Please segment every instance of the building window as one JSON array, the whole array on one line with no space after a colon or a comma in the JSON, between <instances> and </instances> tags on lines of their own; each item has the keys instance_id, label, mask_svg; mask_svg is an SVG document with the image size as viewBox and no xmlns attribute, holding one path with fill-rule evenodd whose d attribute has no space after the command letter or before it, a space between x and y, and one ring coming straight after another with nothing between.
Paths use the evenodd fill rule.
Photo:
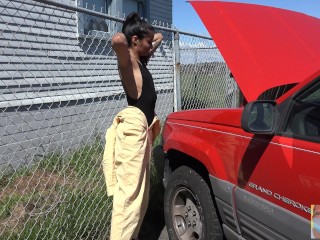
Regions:
<instances>
[{"instance_id":1,"label":"building window","mask_svg":"<svg viewBox=\"0 0 320 240\"><path fill-rule=\"evenodd\" d=\"M146 17L145 12L144 0L123 0L123 12L125 15L126 16L132 12L137 12L142 17Z\"/></svg>"},{"instance_id":2,"label":"building window","mask_svg":"<svg viewBox=\"0 0 320 240\"><path fill-rule=\"evenodd\" d=\"M93 36L99 35L103 36L104 34L109 32L109 25L110 23L108 19L106 19L99 17L83 13L79 13L79 30L80 34L89 35L95 35ZM80 2L80 7L82 7L89 10L94 10L94 11L103 13L108 14L108 8L111 0L83 0L81 1Z\"/></svg>"},{"instance_id":3,"label":"building window","mask_svg":"<svg viewBox=\"0 0 320 240\"><path fill-rule=\"evenodd\" d=\"M77 5L88 10L93 10L97 12L101 12L113 16L117 16L121 18L128 15L132 12L137 12L142 17L146 18L146 2L148 1L142 0L80 0ZM79 13L78 17L79 19L79 27L78 25L80 35L105 36L109 36L114 33L121 30L121 24L107 19L83 13Z\"/></svg>"}]
</instances>

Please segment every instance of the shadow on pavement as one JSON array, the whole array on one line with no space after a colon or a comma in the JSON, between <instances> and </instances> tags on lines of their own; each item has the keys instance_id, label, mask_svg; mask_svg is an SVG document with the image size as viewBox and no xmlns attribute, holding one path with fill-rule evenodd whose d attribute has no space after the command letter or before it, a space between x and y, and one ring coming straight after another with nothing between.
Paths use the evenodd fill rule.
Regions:
<instances>
[{"instance_id":1,"label":"shadow on pavement","mask_svg":"<svg viewBox=\"0 0 320 240\"><path fill-rule=\"evenodd\" d=\"M163 185L161 181L157 181L151 183L149 203L146 215L142 224L141 229L139 235L139 240L158 240L165 226L163 207L164 189Z\"/></svg>"}]
</instances>

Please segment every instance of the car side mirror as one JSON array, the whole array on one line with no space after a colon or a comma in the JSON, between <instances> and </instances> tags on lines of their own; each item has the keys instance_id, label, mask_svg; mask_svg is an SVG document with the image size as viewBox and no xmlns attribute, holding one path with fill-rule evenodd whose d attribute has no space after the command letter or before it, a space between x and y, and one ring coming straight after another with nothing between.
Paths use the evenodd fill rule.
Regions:
<instances>
[{"instance_id":1,"label":"car side mirror","mask_svg":"<svg viewBox=\"0 0 320 240\"><path fill-rule=\"evenodd\" d=\"M241 122L241 126L244 131L255 134L273 135L275 130L276 114L275 108L276 104L274 101L255 101L249 103L245 105L242 115Z\"/></svg>"}]
</instances>

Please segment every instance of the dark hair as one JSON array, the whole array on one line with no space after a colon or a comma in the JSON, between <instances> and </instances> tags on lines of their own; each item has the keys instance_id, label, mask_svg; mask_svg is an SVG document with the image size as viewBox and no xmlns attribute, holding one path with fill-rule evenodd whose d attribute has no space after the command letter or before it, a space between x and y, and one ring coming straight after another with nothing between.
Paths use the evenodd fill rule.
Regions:
<instances>
[{"instance_id":1,"label":"dark hair","mask_svg":"<svg viewBox=\"0 0 320 240\"><path fill-rule=\"evenodd\" d=\"M131 37L135 35L140 39L145 38L143 37L151 31L155 32L154 31L154 27L149 23L145 20L140 17L138 13L134 12L133 12L129 14L125 20L124 24L123 22L122 32L125 36L127 40L129 47L131 46Z\"/></svg>"}]
</instances>

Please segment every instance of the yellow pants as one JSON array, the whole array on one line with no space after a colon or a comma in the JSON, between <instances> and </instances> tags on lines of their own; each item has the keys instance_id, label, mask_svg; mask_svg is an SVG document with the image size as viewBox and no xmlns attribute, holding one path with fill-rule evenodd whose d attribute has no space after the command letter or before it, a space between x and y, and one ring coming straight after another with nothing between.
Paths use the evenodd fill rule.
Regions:
<instances>
[{"instance_id":1,"label":"yellow pants","mask_svg":"<svg viewBox=\"0 0 320 240\"><path fill-rule=\"evenodd\" d=\"M144 217L147 209L148 204L150 181L150 162L152 145L154 137L152 131L154 126L160 127L159 120L155 119L149 128L146 118L143 113L137 108L133 107L129 107L117 115L117 123L115 140L114 159L116 182L113 189L113 205L110 240L129 240L137 237Z\"/></svg>"}]
</instances>

